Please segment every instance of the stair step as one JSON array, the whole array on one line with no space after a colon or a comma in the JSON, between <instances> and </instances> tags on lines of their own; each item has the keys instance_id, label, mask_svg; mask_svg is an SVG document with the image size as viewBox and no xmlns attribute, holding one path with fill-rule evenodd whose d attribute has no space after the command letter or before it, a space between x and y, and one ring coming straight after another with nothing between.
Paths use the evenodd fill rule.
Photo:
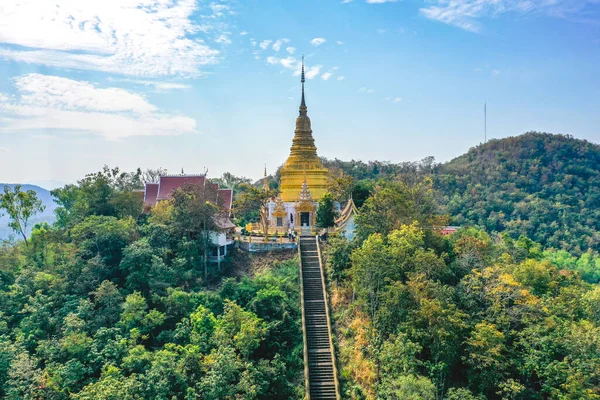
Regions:
<instances>
[{"instance_id":1,"label":"stair step","mask_svg":"<svg viewBox=\"0 0 600 400\"><path fill-rule=\"evenodd\" d=\"M335 384L334 368L331 344L331 340L327 318L322 272L318 249L314 237L301 237L299 243L302 268L302 277L304 297L305 332L307 345L308 373L310 395L312 400L325 399L337 399L337 390Z\"/></svg>"}]
</instances>

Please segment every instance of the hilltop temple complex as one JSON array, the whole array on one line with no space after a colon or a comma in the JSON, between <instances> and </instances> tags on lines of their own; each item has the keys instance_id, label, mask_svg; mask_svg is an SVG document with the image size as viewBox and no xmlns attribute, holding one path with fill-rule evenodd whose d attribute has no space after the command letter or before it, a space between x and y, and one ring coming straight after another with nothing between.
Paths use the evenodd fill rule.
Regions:
<instances>
[{"instance_id":1,"label":"hilltop temple complex","mask_svg":"<svg viewBox=\"0 0 600 400\"><path fill-rule=\"evenodd\" d=\"M302 63L301 76L301 100L293 138L289 156L281 169L280 190L277 196L269 200L268 204L262 209L268 220L268 234L285 235L290 229L301 235L314 235L317 231L316 215L319 201L327 191L328 170L323 164L317 153L317 148L312 134L311 121L308 115L304 89L305 83L304 63ZM218 222L226 233L214 235L216 248L214 255L219 259L227 253L227 249L233 242L234 225L229 218L231 212L234 194L232 190L219 188L218 184L210 182L205 175L185 175L182 170L182 175L161 175L157 183L146 183L144 193L144 203L147 210L159 202L171 199L174 191L187 185L198 186L215 194L214 204L223 209L224 215ZM335 206L339 217L336 221L335 231L344 232L349 239L354 231L354 217L358 212L351 198L342 211L336 201ZM264 190L269 191L265 168Z\"/></svg>"},{"instance_id":2,"label":"hilltop temple complex","mask_svg":"<svg viewBox=\"0 0 600 400\"><path fill-rule=\"evenodd\" d=\"M327 177L328 173L317 153L310 120L308 116L304 90L305 80L304 64L302 64L301 77L302 88L299 115L296 120L295 129L289 156L281 169L280 194L269 202L268 208L269 228L270 233L278 232L283 233L290 229L304 235L316 233L316 214L318 202L327 191ZM356 209L350 208L353 213Z\"/></svg>"}]
</instances>

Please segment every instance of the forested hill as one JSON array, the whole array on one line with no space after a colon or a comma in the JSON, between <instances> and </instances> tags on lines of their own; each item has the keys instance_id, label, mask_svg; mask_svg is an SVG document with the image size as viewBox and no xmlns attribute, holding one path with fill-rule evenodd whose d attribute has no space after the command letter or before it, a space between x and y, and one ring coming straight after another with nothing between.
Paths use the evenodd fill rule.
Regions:
<instances>
[{"instance_id":1,"label":"forested hill","mask_svg":"<svg viewBox=\"0 0 600 400\"><path fill-rule=\"evenodd\" d=\"M495 140L471 149L465 154L447 163L438 165L434 168L434 183L446 200L448 212L456 225L475 224L486 227L488 231L506 232L515 238L522 234L544 245L580 252L590 248L597 249L600 242L600 146L565 135L531 132L519 136Z\"/></svg>"},{"instance_id":2,"label":"forested hill","mask_svg":"<svg viewBox=\"0 0 600 400\"><path fill-rule=\"evenodd\" d=\"M564 249L577 253L591 249L598 250L600 237L600 146L595 144L566 135L533 132L529 132L519 136L492 140L487 143L470 149L467 153L446 163L436 164L432 156L417 162L392 163L383 161L349 161L322 159L329 170L335 184L343 189L344 176L349 176L354 183L352 195L355 201L360 205L379 181L400 180L412 185L426 177L431 177L439 194L439 200L446 209L453 225L479 225L491 232L506 232L514 238L524 235L546 246ZM343 201L348 195L342 190L337 199Z\"/></svg>"}]
</instances>

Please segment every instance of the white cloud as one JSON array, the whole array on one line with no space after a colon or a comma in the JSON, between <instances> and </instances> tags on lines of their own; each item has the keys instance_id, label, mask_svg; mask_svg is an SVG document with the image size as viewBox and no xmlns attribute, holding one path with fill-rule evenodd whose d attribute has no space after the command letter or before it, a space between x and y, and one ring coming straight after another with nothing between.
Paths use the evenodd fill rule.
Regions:
<instances>
[{"instance_id":1,"label":"white cloud","mask_svg":"<svg viewBox=\"0 0 600 400\"><path fill-rule=\"evenodd\" d=\"M305 73L306 79L312 79L319 75L322 65L316 65L306 69Z\"/></svg>"},{"instance_id":2,"label":"white cloud","mask_svg":"<svg viewBox=\"0 0 600 400\"><path fill-rule=\"evenodd\" d=\"M493 76L497 76L500 75L501 71L496 69L493 69L491 73L492 73Z\"/></svg>"},{"instance_id":3,"label":"white cloud","mask_svg":"<svg viewBox=\"0 0 600 400\"><path fill-rule=\"evenodd\" d=\"M379 29L378 28L377 33L382 34L387 32L387 29Z\"/></svg>"},{"instance_id":4,"label":"white cloud","mask_svg":"<svg viewBox=\"0 0 600 400\"><path fill-rule=\"evenodd\" d=\"M214 2L209 4L209 7L212 11L212 15L206 15L202 17L207 18L215 18L220 17L226 14L232 14L233 12L230 6L226 4L222 4L214 3Z\"/></svg>"},{"instance_id":5,"label":"white cloud","mask_svg":"<svg viewBox=\"0 0 600 400\"><path fill-rule=\"evenodd\" d=\"M273 43L272 49L277 52L281 49L282 45L290 41L287 39L283 38L285 39L279 39Z\"/></svg>"},{"instance_id":6,"label":"white cloud","mask_svg":"<svg viewBox=\"0 0 600 400\"><path fill-rule=\"evenodd\" d=\"M362 88L359 88L358 92L363 93L367 93L371 94L375 92L375 91L376 90L365 87L360 87Z\"/></svg>"},{"instance_id":7,"label":"white cloud","mask_svg":"<svg viewBox=\"0 0 600 400\"><path fill-rule=\"evenodd\" d=\"M7 147L0 146L0 153L7 152L9 151L9 148Z\"/></svg>"},{"instance_id":8,"label":"white cloud","mask_svg":"<svg viewBox=\"0 0 600 400\"><path fill-rule=\"evenodd\" d=\"M220 44L227 45L228 45L232 43L228 36L224 34L220 34L215 41L216 42Z\"/></svg>"},{"instance_id":9,"label":"white cloud","mask_svg":"<svg viewBox=\"0 0 600 400\"><path fill-rule=\"evenodd\" d=\"M273 41L271 40L263 40L259 45L260 48L264 50L266 50Z\"/></svg>"},{"instance_id":10,"label":"white cloud","mask_svg":"<svg viewBox=\"0 0 600 400\"><path fill-rule=\"evenodd\" d=\"M296 48L294 47L286 47L286 51L290 54L294 54L296 50Z\"/></svg>"},{"instance_id":11,"label":"white cloud","mask_svg":"<svg viewBox=\"0 0 600 400\"><path fill-rule=\"evenodd\" d=\"M17 46L0 49L0 58L49 66L88 70L95 70L118 74L139 76L198 75L200 67L218 62L219 51L208 46L201 36L214 29L212 20L230 12L229 6L214 3L204 10L207 23L199 23L191 17L200 11L196 0L130 0L108 1L74 0L3 0L0 27L0 42Z\"/></svg>"},{"instance_id":12,"label":"white cloud","mask_svg":"<svg viewBox=\"0 0 600 400\"><path fill-rule=\"evenodd\" d=\"M243 31L239 33L240 36L244 36L249 34L248 33L247 31Z\"/></svg>"},{"instance_id":13,"label":"white cloud","mask_svg":"<svg viewBox=\"0 0 600 400\"><path fill-rule=\"evenodd\" d=\"M598 10L594 11L594 4L599 4L599 0L480 0L432 0L434 4L420 9L420 13L427 18L433 20L456 26L462 29L475 32L480 31L482 26L478 20L485 17L497 17L504 14L520 15L531 14L538 14L567 19L574 19L580 21L598 21Z\"/></svg>"},{"instance_id":14,"label":"white cloud","mask_svg":"<svg viewBox=\"0 0 600 400\"><path fill-rule=\"evenodd\" d=\"M281 58L273 56L266 57L267 64L272 65L281 66L289 70L293 71L293 76L299 76L301 73L301 60L294 57L290 55L286 57ZM312 79L319 75L320 72L323 67L322 65L318 65L310 66L305 63L305 75L306 79ZM324 79L327 80L330 76Z\"/></svg>"},{"instance_id":15,"label":"white cloud","mask_svg":"<svg viewBox=\"0 0 600 400\"><path fill-rule=\"evenodd\" d=\"M393 103L398 103L402 101L402 98L400 97L396 97L393 99Z\"/></svg>"},{"instance_id":16,"label":"white cloud","mask_svg":"<svg viewBox=\"0 0 600 400\"><path fill-rule=\"evenodd\" d=\"M186 89L190 89L192 85L173 82L166 82L145 80L131 79L117 79L119 80L112 79L108 80L114 81L127 82L147 86L152 86L157 91L179 90Z\"/></svg>"},{"instance_id":17,"label":"white cloud","mask_svg":"<svg viewBox=\"0 0 600 400\"><path fill-rule=\"evenodd\" d=\"M65 78L32 73L15 78L15 86L20 94L20 100L23 104L63 109L75 109L114 112L127 111L143 114L156 111L156 107L147 102L145 98L137 94L118 88L100 89L85 81L77 81Z\"/></svg>"},{"instance_id":18,"label":"white cloud","mask_svg":"<svg viewBox=\"0 0 600 400\"><path fill-rule=\"evenodd\" d=\"M288 69L300 71L301 65L300 61L298 61L295 57L289 56L284 58L280 58L272 56L266 58L267 64L274 65L280 65Z\"/></svg>"},{"instance_id":19,"label":"white cloud","mask_svg":"<svg viewBox=\"0 0 600 400\"><path fill-rule=\"evenodd\" d=\"M345 76L338 76L337 80L340 81L345 79Z\"/></svg>"},{"instance_id":20,"label":"white cloud","mask_svg":"<svg viewBox=\"0 0 600 400\"><path fill-rule=\"evenodd\" d=\"M337 41L335 42L339 45L342 45L346 43L342 41L337 40L339 41Z\"/></svg>"},{"instance_id":21,"label":"white cloud","mask_svg":"<svg viewBox=\"0 0 600 400\"><path fill-rule=\"evenodd\" d=\"M24 130L67 130L93 133L110 140L115 140L132 136L170 136L196 132L196 121L188 117L172 115L163 112L138 94L118 88L99 88L88 82L71 80L66 78L36 74L29 74L15 78L15 84L18 94L10 97L4 96L0 97L0 114L4 123L0 126L0 132L12 132Z\"/></svg>"},{"instance_id":22,"label":"white cloud","mask_svg":"<svg viewBox=\"0 0 600 400\"><path fill-rule=\"evenodd\" d=\"M310 43L315 46L319 46L326 42L326 39L322 38L318 37L320 38L316 38L312 39Z\"/></svg>"},{"instance_id":23,"label":"white cloud","mask_svg":"<svg viewBox=\"0 0 600 400\"><path fill-rule=\"evenodd\" d=\"M321 78L324 80L328 80L333 74L332 72L326 72L321 75Z\"/></svg>"},{"instance_id":24,"label":"white cloud","mask_svg":"<svg viewBox=\"0 0 600 400\"><path fill-rule=\"evenodd\" d=\"M354 0L342 0L341 3L344 4L352 2Z\"/></svg>"},{"instance_id":25,"label":"white cloud","mask_svg":"<svg viewBox=\"0 0 600 400\"><path fill-rule=\"evenodd\" d=\"M396 2L399 0L366 0L367 3L372 4L378 4L390 2Z\"/></svg>"}]
</instances>

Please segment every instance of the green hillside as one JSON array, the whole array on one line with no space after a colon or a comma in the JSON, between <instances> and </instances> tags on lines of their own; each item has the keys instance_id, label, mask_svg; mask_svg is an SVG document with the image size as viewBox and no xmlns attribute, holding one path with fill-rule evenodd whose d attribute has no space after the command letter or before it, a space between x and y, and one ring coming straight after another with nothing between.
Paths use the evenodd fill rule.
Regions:
<instances>
[{"instance_id":1,"label":"green hillside","mask_svg":"<svg viewBox=\"0 0 600 400\"><path fill-rule=\"evenodd\" d=\"M477 224L491 231L506 232L515 238L524 235L546 246L566 249L577 253L590 248L596 249L600 241L599 231L600 227L600 146L565 135L531 132L520 136L491 141L471 149L465 154L447 163L436 166L434 174L436 187L443 194L452 222L458 225Z\"/></svg>"}]
</instances>

